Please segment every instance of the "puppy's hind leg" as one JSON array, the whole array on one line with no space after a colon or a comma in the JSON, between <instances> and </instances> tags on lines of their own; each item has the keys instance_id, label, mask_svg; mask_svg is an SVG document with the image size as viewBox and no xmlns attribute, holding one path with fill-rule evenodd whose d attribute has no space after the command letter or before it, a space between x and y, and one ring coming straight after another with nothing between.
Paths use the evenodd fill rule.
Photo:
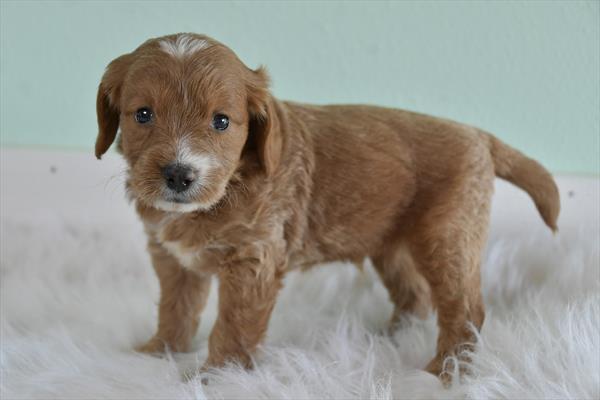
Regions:
<instances>
[{"instance_id":1,"label":"puppy's hind leg","mask_svg":"<svg viewBox=\"0 0 600 400\"><path fill-rule=\"evenodd\" d=\"M146 343L136 348L137 351L149 353L161 353L167 349L177 352L189 351L192 339L196 332L200 321L200 314L204 307L209 293L211 277L199 275L182 267L161 245L152 242L149 246L154 268L160 282L160 296L158 329L155 335Z\"/></svg>"},{"instance_id":2,"label":"puppy's hind leg","mask_svg":"<svg viewBox=\"0 0 600 400\"><path fill-rule=\"evenodd\" d=\"M402 323L404 318L409 315L414 315L422 319L427 317L431 309L431 295L429 285L425 279L418 271L409 249L404 243L393 245L387 245L383 251L377 256L372 259L375 268L382 280L389 293L390 299L394 305L394 309L389 326L389 331L392 332L396 327Z\"/></svg>"},{"instance_id":3,"label":"puppy's hind leg","mask_svg":"<svg viewBox=\"0 0 600 400\"><path fill-rule=\"evenodd\" d=\"M473 350L472 345L475 340L470 324L480 331L484 318L484 308L480 291L479 265L481 248L479 244L467 249L469 239L457 238L450 241L446 239L438 238L437 243L421 254L422 270L431 287L433 304L437 308L439 332L436 355L425 369L438 377L444 370L444 360L449 356L459 356L463 362L469 360L463 357L462 350ZM449 376L441 376L443 381L448 381Z\"/></svg>"},{"instance_id":4,"label":"puppy's hind leg","mask_svg":"<svg viewBox=\"0 0 600 400\"><path fill-rule=\"evenodd\" d=\"M418 228L410 238L410 246L420 271L430 284L433 304L437 311L439 331L436 356L427 366L426 370L441 377L444 382L449 381L450 376L444 372L444 362L447 356L458 356L461 363L470 361L461 350L473 350L472 345L475 339L470 323L479 331L484 321L484 307L481 294L480 271L481 256L486 239L489 216L489 208L493 182L490 178L488 182L480 179L477 185L466 182L466 186L471 188L458 192L450 193L440 198L440 203L429 210L417 224ZM460 364L460 372L464 371L464 364Z\"/></svg>"}]
</instances>

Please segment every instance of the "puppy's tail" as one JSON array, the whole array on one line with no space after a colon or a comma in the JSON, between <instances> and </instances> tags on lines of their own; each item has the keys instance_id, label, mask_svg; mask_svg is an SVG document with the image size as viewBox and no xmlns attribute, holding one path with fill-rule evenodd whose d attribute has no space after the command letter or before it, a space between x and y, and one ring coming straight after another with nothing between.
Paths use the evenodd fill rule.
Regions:
<instances>
[{"instance_id":1,"label":"puppy's tail","mask_svg":"<svg viewBox=\"0 0 600 400\"><path fill-rule=\"evenodd\" d=\"M487 132L481 132L487 141L494 165L496 176L506 180L526 191L532 198L540 214L547 226L556 232L557 228L557 220L560 209L560 201L558 189L552 175L538 162L526 156L517 150L509 146Z\"/></svg>"}]
</instances>

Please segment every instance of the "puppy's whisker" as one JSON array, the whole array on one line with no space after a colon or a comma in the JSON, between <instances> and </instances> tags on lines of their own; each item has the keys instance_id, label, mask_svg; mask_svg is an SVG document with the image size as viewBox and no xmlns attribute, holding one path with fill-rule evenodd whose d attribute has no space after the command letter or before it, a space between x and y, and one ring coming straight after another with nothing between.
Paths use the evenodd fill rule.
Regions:
<instances>
[{"instance_id":1,"label":"puppy's whisker","mask_svg":"<svg viewBox=\"0 0 600 400\"><path fill-rule=\"evenodd\" d=\"M117 188L121 185L124 185L127 179L128 175L128 169L124 169L110 176L104 181L103 186L103 191L108 192L112 195L116 192ZM109 192L109 187L111 188Z\"/></svg>"}]
</instances>

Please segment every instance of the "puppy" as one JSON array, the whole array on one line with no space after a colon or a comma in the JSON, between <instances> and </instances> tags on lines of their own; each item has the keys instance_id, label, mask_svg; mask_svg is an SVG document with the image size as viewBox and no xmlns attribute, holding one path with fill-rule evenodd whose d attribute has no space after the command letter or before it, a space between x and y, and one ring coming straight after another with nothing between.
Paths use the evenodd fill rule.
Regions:
<instances>
[{"instance_id":1,"label":"puppy","mask_svg":"<svg viewBox=\"0 0 600 400\"><path fill-rule=\"evenodd\" d=\"M474 340L469 323L480 329L485 316L480 287L481 254L486 241L494 176L506 179L531 195L544 222L554 231L560 206L557 188L550 174L539 164L480 129L447 120L401 110L361 105L316 106L276 100L270 93L265 69L249 70L228 47L208 37L194 34L179 34L152 39L110 63L100 83L97 98L98 133L95 150L98 159L107 151L120 131L116 146L128 163L127 191L133 199L148 236L148 247L161 289L157 334L138 349L143 352L186 351L196 331L213 274L219 277L219 311L210 339L206 367L219 367L232 360L250 368L254 351L264 336L284 274L291 269L339 260L360 263L369 256L395 304L392 325L408 312L425 316L431 304L437 311L439 330L436 355L425 369L439 376L446 356L461 354L462 346Z\"/></svg>"}]
</instances>

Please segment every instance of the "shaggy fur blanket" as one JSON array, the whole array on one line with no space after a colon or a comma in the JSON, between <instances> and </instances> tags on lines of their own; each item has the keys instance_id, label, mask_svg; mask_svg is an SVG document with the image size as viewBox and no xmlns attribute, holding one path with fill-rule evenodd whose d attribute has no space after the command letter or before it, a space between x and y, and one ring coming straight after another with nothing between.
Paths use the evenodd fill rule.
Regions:
<instances>
[{"instance_id":1,"label":"shaggy fur blanket","mask_svg":"<svg viewBox=\"0 0 600 400\"><path fill-rule=\"evenodd\" d=\"M429 398L600 398L600 283L597 179L577 183L575 191L567 178L559 180L563 202L563 227L556 237L547 232L528 199L507 185L500 185L494 205L492 229L482 271L487 317L477 343L469 374L445 389L434 377L420 370L433 355L437 331L434 314L427 321L413 320L389 335L384 331L393 306L368 261L362 271L350 265L338 264L317 267L305 273L292 272L287 278L271 320L268 336L256 356L256 369L249 371L234 366L197 375L195 370L207 356L207 338L216 313L216 290L211 294L192 353L172 354L159 358L135 353L132 348L154 334L157 314L158 284L149 263L141 226L130 207L125 205L120 186L97 172L101 166L82 163L74 155L36 171L33 167L14 168L27 162L27 156L3 153L0 232L1 321L0 340L0 398L113 398L118 399L306 398ZM30 179L38 179L46 195L28 196ZM113 163L103 167L115 171Z\"/></svg>"}]
</instances>

